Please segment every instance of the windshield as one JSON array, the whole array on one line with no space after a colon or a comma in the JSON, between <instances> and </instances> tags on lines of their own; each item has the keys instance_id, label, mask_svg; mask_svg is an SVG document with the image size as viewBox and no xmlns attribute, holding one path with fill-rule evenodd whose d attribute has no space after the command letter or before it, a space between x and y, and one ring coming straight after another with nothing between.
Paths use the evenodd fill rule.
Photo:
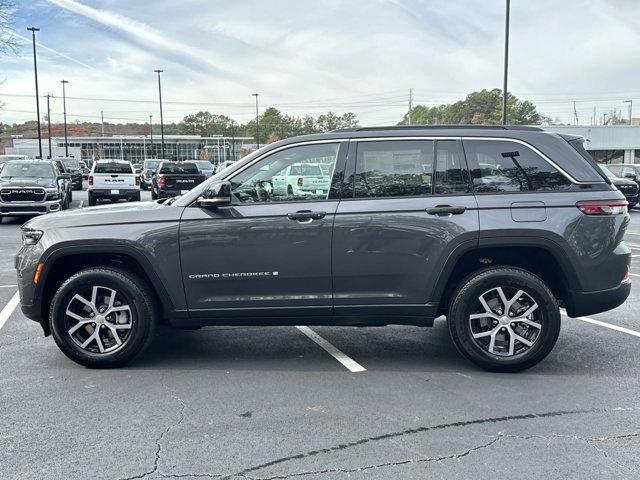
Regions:
<instances>
[{"instance_id":1,"label":"windshield","mask_svg":"<svg viewBox=\"0 0 640 480\"><path fill-rule=\"evenodd\" d=\"M5 165L0 174L0 178L22 177L31 178L55 178L54 170L50 164L46 163L18 163L10 162Z\"/></svg>"},{"instance_id":2,"label":"windshield","mask_svg":"<svg viewBox=\"0 0 640 480\"><path fill-rule=\"evenodd\" d=\"M94 173L125 174L129 174L133 173L131 165L127 163L122 163L115 162L111 163L97 163L95 166Z\"/></svg>"},{"instance_id":3,"label":"windshield","mask_svg":"<svg viewBox=\"0 0 640 480\"><path fill-rule=\"evenodd\" d=\"M71 169L78 169L80 168L80 164L78 160L74 159L63 159L62 162L66 168Z\"/></svg>"},{"instance_id":4,"label":"windshield","mask_svg":"<svg viewBox=\"0 0 640 480\"><path fill-rule=\"evenodd\" d=\"M144 161L144 169L150 169L154 170L156 169L160 162L159 160L148 160Z\"/></svg>"},{"instance_id":5,"label":"windshield","mask_svg":"<svg viewBox=\"0 0 640 480\"><path fill-rule=\"evenodd\" d=\"M213 164L212 164L208 161L196 161L195 164L202 170L210 171L213 170Z\"/></svg>"},{"instance_id":6,"label":"windshield","mask_svg":"<svg viewBox=\"0 0 640 480\"><path fill-rule=\"evenodd\" d=\"M615 176L608 168L601 164L599 166L602 171L610 178L616 177Z\"/></svg>"}]
</instances>

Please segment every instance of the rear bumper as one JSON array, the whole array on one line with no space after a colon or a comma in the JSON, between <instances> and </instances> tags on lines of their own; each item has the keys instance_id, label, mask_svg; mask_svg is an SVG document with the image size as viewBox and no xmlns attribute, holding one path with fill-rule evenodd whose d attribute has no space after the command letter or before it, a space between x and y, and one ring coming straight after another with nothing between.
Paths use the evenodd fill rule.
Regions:
<instances>
[{"instance_id":1,"label":"rear bumper","mask_svg":"<svg viewBox=\"0 0 640 480\"><path fill-rule=\"evenodd\" d=\"M118 189L118 194L111 193L111 189L88 189L88 194L97 199L103 198L108 199L140 199L140 189Z\"/></svg>"},{"instance_id":2,"label":"rear bumper","mask_svg":"<svg viewBox=\"0 0 640 480\"><path fill-rule=\"evenodd\" d=\"M576 291L571 291L567 292L566 305L567 314L571 317L576 317L595 314L614 309L625 302L630 293L632 284L630 280L625 280L616 287L610 289L590 292Z\"/></svg>"}]
</instances>

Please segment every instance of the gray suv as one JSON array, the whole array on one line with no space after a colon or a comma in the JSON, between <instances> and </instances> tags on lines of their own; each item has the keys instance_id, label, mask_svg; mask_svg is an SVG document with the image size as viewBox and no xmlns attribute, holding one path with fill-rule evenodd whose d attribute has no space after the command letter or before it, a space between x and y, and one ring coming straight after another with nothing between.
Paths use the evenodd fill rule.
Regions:
<instances>
[{"instance_id":1,"label":"gray suv","mask_svg":"<svg viewBox=\"0 0 640 480\"><path fill-rule=\"evenodd\" d=\"M394 127L355 129L288 139L265 146L165 206L154 202L82 209L35 219L23 226L24 245L16 259L22 312L42 325L66 355L83 366L122 366L145 348L159 323L190 329L208 325L330 325L357 326L399 324L431 326L435 318L445 314L453 342L466 358L491 371L518 371L535 365L551 351L559 335L562 306L570 316L593 314L620 306L630 293L630 249L622 242L629 219L626 201L583 148L581 138L544 132L534 127ZM287 189L278 184L290 165L306 163L319 165L318 186L328 180L328 188ZM286 178L296 184L305 179Z\"/></svg>"}]
</instances>

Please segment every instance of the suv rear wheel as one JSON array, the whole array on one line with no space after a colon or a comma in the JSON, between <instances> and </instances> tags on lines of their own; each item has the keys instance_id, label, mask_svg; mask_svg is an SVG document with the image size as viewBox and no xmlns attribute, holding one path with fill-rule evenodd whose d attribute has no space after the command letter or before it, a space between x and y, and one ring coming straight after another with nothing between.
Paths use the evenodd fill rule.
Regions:
<instances>
[{"instance_id":1,"label":"suv rear wheel","mask_svg":"<svg viewBox=\"0 0 640 480\"><path fill-rule=\"evenodd\" d=\"M52 334L56 342L65 355L77 363L89 367L119 367L129 362L147 347L155 332L156 316L152 295L144 281L126 272L108 268L90 268L76 273L62 284L55 294L53 299L49 318Z\"/></svg>"},{"instance_id":2,"label":"suv rear wheel","mask_svg":"<svg viewBox=\"0 0 640 480\"><path fill-rule=\"evenodd\" d=\"M453 342L464 356L486 370L502 372L514 372L529 368L544 359L554 347L559 334L561 321L557 300L546 284L538 277L524 270L515 268L493 268L472 274L463 281L455 293L447 317L448 325Z\"/></svg>"}]
</instances>

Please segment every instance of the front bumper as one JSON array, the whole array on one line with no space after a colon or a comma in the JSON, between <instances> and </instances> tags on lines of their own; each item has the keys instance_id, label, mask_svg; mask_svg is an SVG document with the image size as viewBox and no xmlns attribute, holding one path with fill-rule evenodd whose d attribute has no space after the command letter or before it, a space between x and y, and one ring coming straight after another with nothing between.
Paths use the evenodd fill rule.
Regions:
<instances>
[{"instance_id":1,"label":"front bumper","mask_svg":"<svg viewBox=\"0 0 640 480\"><path fill-rule=\"evenodd\" d=\"M48 213L57 212L62 210L62 200L53 200L55 201L35 202L0 202L0 216L4 217L19 216L28 216L43 215Z\"/></svg>"},{"instance_id":2,"label":"front bumper","mask_svg":"<svg viewBox=\"0 0 640 480\"><path fill-rule=\"evenodd\" d=\"M567 291L566 308L567 312L570 317L576 317L595 314L614 309L626 301L631 291L632 282L628 279L621 282L618 286L611 289L590 292L578 291Z\"/></svg>"}]
</instances>

